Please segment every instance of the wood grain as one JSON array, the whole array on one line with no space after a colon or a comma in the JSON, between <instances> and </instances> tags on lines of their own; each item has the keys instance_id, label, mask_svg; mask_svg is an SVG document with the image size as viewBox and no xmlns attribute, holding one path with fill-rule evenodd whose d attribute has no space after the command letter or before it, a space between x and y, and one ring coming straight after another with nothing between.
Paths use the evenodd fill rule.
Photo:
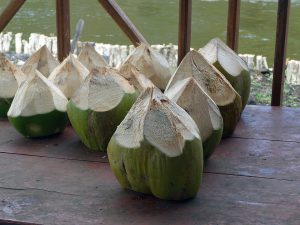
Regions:
<instances>
[{"instance_id":1,"label":"wood grain","mask_svg":"<svg viewBox=\"0 0 300 225\"><path fill-rule=\"evenodd\" d=\"M288 29L290 9L290 0L280 0L278 1L277 24L276 36L275 47L275 54L274 61L273 78L272 91L272 95L271 106L280 106L282 102L283 90L284 81L286 65L286 54L288 34Z\"/></svg>"},{"instance_id":2,"label":"wood grain","mask_svg":"<svg viewBox=\"0 0 300 225\"><path fill-rule=\"evenodd\" d=\"M6 7L2 12L0 16L0 32L2 32L7 25L18 11L25 2L27 0L11 0Z\"/></svg>"},{"instance_id":3,"label":"wood grain","mask_svg":"<svg viewBox=\"0 0 300 225\"><path fill-rule=\"evenodd\" d=\"M57 42L58 60L61 62L69 55L70 51L70 5L69 0L56 0L56 15L57 35Z\"/></svg>"}]
</instances>

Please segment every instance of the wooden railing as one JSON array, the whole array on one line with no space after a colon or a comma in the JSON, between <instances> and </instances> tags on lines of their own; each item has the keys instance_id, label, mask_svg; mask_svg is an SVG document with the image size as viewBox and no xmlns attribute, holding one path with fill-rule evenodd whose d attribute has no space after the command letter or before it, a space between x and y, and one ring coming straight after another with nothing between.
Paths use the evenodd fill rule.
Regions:
<instances>
[{"instance_id":1,"label":"wooden railing","mask_svg":"<svg viewBox=\"0 0 300 225\"><path fill-rule=\"evenodd\" d=\"M277 25L275 50L273 78L271 106L280 106L282 100L284 76L286 64L286 51L288 32L288 23L290 4L290 0L278 0L278 6ZM70 53L70 13L69 0L56 0L57 35L58 47L58 59L61 61ZM190 49L191 35L192 0L179 0L179 20L178 43L178 65ZM147 41L114 0L98 0L101 5L105 9L135 46L142 42L147 43ZM238 53L239 28L240 18L240 0L228 0L227 43L232 49ZM2 32L5 27L25 2L27 0L11 0L0 16L0 32Z\"/></svg>"}]
</instances>

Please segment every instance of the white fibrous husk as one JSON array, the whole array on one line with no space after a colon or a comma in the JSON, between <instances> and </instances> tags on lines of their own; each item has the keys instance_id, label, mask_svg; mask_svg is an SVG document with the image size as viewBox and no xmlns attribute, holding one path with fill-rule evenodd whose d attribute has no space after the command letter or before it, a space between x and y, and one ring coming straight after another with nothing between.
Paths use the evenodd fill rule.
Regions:
<instances>
[{"instance_id":1,"label":"white fibrous husk","mask_svg":"<svg viewBox=\"0 0 300 225\"><path fill-rule=\"evenodd\" d=\"M117 70L107 67L102 67L100 68L93 69L90 73L85 79L79 90L75 94L72 99L76 106L82 110L90 109L97 112L105 112L115 108L122 100L125 94L131 94L135 93L134 87L129 84L127 80L120 75Z\"/></svg>"},{"instance_id":2,"label":"white fibrous husk","mask_svg":"<svg viewBox=\"0 0 300 225\"><path fill-rule=\"evenodd\" d=\"M86 43L82 49L78 57L78 60L90 71L95 68L103 67L107 67L109 66L107 62L105 60L95 49L91 44Z\"/></svg>"},{"instance_id":3,"label":"white fibrous husk","mask_svg":"<svg viewBox=\"0 0 300 225\"><path fill-rule=\"evenodd\" d=\"M26 77L22 71L18 68L11 62L5 58L4 54L0 54L0 98L10 98L14 97L19 85L25 80L26 80Z\"/></svg>"},{"instance_id":4,"label":"white fibrous husk","mask_svg":"<svg viewBox=\"0 0 300 225\"><path fill-rule=\"evenodd\" d=\"M230 75L234 76L238 76L243 70L247 70L248 72L248 67L244 60L241 58L230 48L223 42L218 38L214 38L203 47L204 48L199 49L199 51L211 65L218 61L220 64Z\"/></svg>"},{"instance_id":5,"label":"white fibrous husk","mask_svg":"<svg viewBox=\"0 0 300 225\"><path fill-rule=\"evenodd\" d=\"M140 147L141 143L145 140L160 151L169 157L175 157L182 154L185 145L185 141L197 139L201 140L198 128L194 121L183 109L163 95L159 89L155 87L151 87L146 89L139 97L115 132L114 136L118 144L126 148L131 148L135 149Z\"/></svg>"},{"instance_id":6,"label":"white fibrous husk","mask_svg":"<svg viewBox=\"0 0 300 225\"><path fill-rule=\"evenodd\" d=\"M66 107L68 101L62 92L52 83L38 71L36 69L36 73L21 84L17 91L14 99L8 112L8 116L12 117L27 116L31 116L39 114L43 114L51 112L57 110L62 112L66 112Z\"/></svg>"},{"instance_id":7,"label":"white fibrous husk","mask_svg":"<svg viewBox=\"0 0 300 225\"><path fill-rule=\"evenodd\" d=\"M84 80L87 76L89 74L89 70L83 65L81 64L79 60L75 58L71 53L59 66L55 68L49 77L49 80L59 87L59 88L69 100L79 88Z\"/></svg>"},{"instance_id":8,"label":"white fibrous husk","mask_svg":"<svg viewBox=\"0 0 300 225\"><path fill-rule=\"evenodd\" d=\"M251 83L251 79L249 70L247 65L242 58L219 39L215 38L210 41L206 46L198 51L205 57L208 62L216 67L226 78L241 97L242 101L242 108L244 109L248 101L250 92Z\"/></svg>"},{"instance_id":9,"label":"white fibrous husk","mask_svg":"<svg viewBox=\"0 0 300 225\"><path fill-rule=\"evenodd\" d=\"M176 82L171 88L166 90L165 95L185 110L194 120L199 128L203 146L203 154L205 158L210 157L214 151L216 147L220 142L223 132L223 119L218 107L214 102L205 92L194 78L190 77L180 81Z\"/></svg>"},{"instance_id":10,"label":"white fibrous husk","mask_svg":"<svg viewBox=\"0 0 300 225\"><path fill-rule=\"evenodd\" d=\"M169 82L167 88L168 90L172 86L178 81L191 77L195 79L203 90L211 97L218 106L226 105L232 103L238 94L231 85L222 74L205 60L205 59L199 52L192 50L185 57L182 61L172 77Z\"/></svg>"},{"instance_id":11,"label":"white fibrous husk","mask_svg":"<svg viewBox=\"0 0 300 225\"><path fill-rule=\"evenodd\" d=\"M191 77L177 82L169 89L165 91L165 95L184 109L189 113L196 123L200 131L201 136L203 143L212 135L213 131L221 129L223 124L223 120L220 112L217 106L214 102L205 92L194 78Z\"/></svg>"},{"instance_id":12,"label":"white fibrous husk","mask_svg":"<svg viewBox=\"0 0 300 225\"><path fill-rule=\"evenodd\" d=\"M170 80L167 89L168 89L174 85L179 81L192 77L196 80L199 85L205 92L216 104L218 106L223 118L224 126L223 133L223 137L228 137L233 133L241 114L242 108L242 101L240 96L234 89L226 78L197 51L192 50L186 55Z\"/></svg>"},{"instance_id":13,"label":"white fibrous husk","mask_svg":"<svg viewBox=\"0 0 300 225\"><path fill-rule=\"evenodd\" d=\"M30 57L21 68L21 69L27 77L28 76L35 76L35 70L37 70L41 73L46 77L50 77L49 76L54 69L59 65L59 63L54 57L46 46L47 45L43 45L40 49L30 56Z\"/></svg>"},{"instance_id":14,"label":"white fibrous husk","mask_svg":"<svg viewBox=\"0 0 300 225\"><path fill-rule=\"evenodd\" d=\"M140 92L142 92L148 87L153 87L154 85L148 78L137 70L133 65L129 64L124 64L119 70L120 74L132 85Z\"/></svg>"},{"instance_id":15,"label":"white fibrous husk","mask_svg":"<svg viewBox=\"0 0 300 225\"><path fill-rule=\"evenodd\" d=\"M135 49L128 57L122 66L129 64L135 67L140 73L145 75L146 77L152 81L154 85L155 85L162 90L164 90L165 89L168 82L171 77L170 67L169 64L162 54L154 50L148 45L142 43L142 44Z\"/></svg>"}]
</instances>

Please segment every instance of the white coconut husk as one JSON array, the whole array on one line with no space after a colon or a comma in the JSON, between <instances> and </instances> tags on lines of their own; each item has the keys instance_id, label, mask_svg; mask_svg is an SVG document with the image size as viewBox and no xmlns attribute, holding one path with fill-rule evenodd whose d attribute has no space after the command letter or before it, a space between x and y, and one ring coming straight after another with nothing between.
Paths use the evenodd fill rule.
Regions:
<instances>
[{"instance_id":1,"label":"white coconut husk","mask_svg":"<svg viewBox=\"0 0 300 225\"><path fill-rule=\"evenodd\" d=\"M226 78L241 97L244 108L248 101L249 96L250 92L251 81L250 74L248 67L246 63L243 59L239 57L237 53L236 53L223 42L217 38L213 38L209 43L198 51L205 57L208 62L216 67Z\"/></svg>"},{"instance_id":2,"label":"white coconut husk","mask_svg":"<svg viewBox=\"0 0 300 225\"><path fill-rule=\"evenodd\" d=\"M203 90L213 99L216 104L221 106L229 104L233 102L238 94L231 85L221 73L206 61L206 60L201 54L196 51L192 50L185 57L182 61L179 66L170 80L166 89L168 89L172 86L178 81L182 80L186 78L193 77L198 83Z\"/></svg>"},{"instance_id":3,"label":"white coconut husk","mask_svg":"<svg viewBox=\"0 0 300 225\"><path fill-rule=\"evenodd\" d=\"M223 119L221 114L217 106L214 102L205 92L194 78L191 77L177 82L169 89L165 91L165 95L181 107L193 118L197 125L199 129L203 145L203 150L205 158L208 158L213 152L216 147L219 143L221 139L223 130Z\"/></svg>"},{"instance_id":4,"label":"white coconut husk","mask_svg":"<svg viewBox=\"0 0 300 225\"><path fill-rule=\"evenodd\" d=\"M119 145L128 148L139 148L144 139L163 153L169 157L175 157L181 155L184 147L187 140L200 139L198 128L193 119L181 108L173 102L171 101L155 87L148 88L141 95L128 113L126 117L118 127L114 135L115 138Z\"/></svg>"},{"instance_id":5,"label":"white coconut husk","mask_svg":"<svg viewBox=\"0 0 300 225\"><path fill-rule=\"evenodd\" d=\"M74 93L78 90L83 81L87 76L89 73L88 69L83 66L78 59L76 59L71 53L59 66L55 68L51 74L48 79L56 85L64 94L68 99L72 97Z\"/></svg>"},{"instance_id":6,"label":"white coconut husk","mask_svg":"<svg viewBox=\"0 0 300 225\"><path fill-rule=\"evenodd\" d=\"M166 90L165 95L169 98L175 102L189 113L194 120L198 126L200 131L201 136L203 143L209 137L210 137L214 130L218 130L222 127L223 123L222 117L219 110L217 106L214 102L202 89L198 83L193 77L187 78L174 84L170 89Z\"/></svg>"},{"instance_id":7,"label":"white coconut husk","mask_svg":"<svg viewBox=\"0 0 300 225\"><path fill-rule=\"evenodd\" d=\"M30 76L34 76L35 74L35 70L37 70L42 73L45 77L49 77L49 76L54 69L59 65L59 63L54 57L46 46L47 45L44 45L36 52L30 56L30 57L21 68L25 75Z\"/></svg>"},{"instance_id":8,"label":"white coconut husk","mask_svg":"<svg viewBox=\"0 0 300 225\"><path fill-rule=\"evenodd\" d=\"M120 75L117 70L107 67L100 67L92 70L89 75L85 79L83 83L80 88L72 98L72 100L79 109L84 110L90 109L97 112L105 112L110 110L116 107L122 100L125 94L131 94L135 93L134 87L129 84L127 80Z\"/></svg>"},{"instance_id":9,"label":"white coconut husk","mask_svg":"<svg viewBox=\"0 0 300 225\"><path fill-rule=\"evenodd\" d=\"M153 82L154 86L155 85L162 90L164 90L168 82L171 77L170 67L167 61L162 54L154 50L148 45L142 43L142 44L135 49L128 57L122 66L129 64L135 67L139 72L143 74L149 79Z\"/></svg>"},{"instance_id":10,"label":"white coconut husk","mask_svg":"<svg viewBox=\"0 0 300 225\"><path fill-rule=\"evenodd\" d=\"M14 97L19 85L25 80L26 80L26 77L23 72L12 63L10 61L5 58L4 54L0 54L0 98L10 98Z\"/></svg>"},{"instance_id":11,"label":"white coconut husk","mask_svg":"<svg viewBox=\"0 0 300 225\"><path fill-rule=\"evenodd\" d=\"M86 43L82 49L78 57L78 60L90 71L95 68L100 67L105 67L109 66L107 62L105 60L95 49L91 44Z\"/></svg>"},{"instance_id":12,"label":"white coconut husk","mask_svg":"<svg viewBox=\"0 0 300 225\"><path fill-rule=\"evenodd\" d=\"M186 55L170 80L167 89L176 84L176 82L181 81L187 78L193 77L199 85L205 92L216 104L219 108L221 112L223 118L224 124L224 129L223 138L231 135L240 117L242 109L242 103L240 95L238 94L224 76L212 65L198 52L193 50Z\"/></svg>"},{"instance_id":13,"label":"white coconut husk","mask_svg":"<svg viewBox=\"0 0 300 225\"><path fill-rule=\"evenodd\" d=\"M233 76L238 76L243 70L247 70L248 72L248 67L244 60L241 58L230 48L222 41L218 38L215 38L210 41L202 48L199 49L199 51L205 58L209 63L213 64L218 61L221 65L227 72Z\"/></svg>"},{"instance_id":14,"label":"white coconut husk","mask_svg":"<svg viewBox=\"0 0 300 225\"><path fill-rule=\"evenodd\" d=\"M20 86L17 91L14 99L8 112L8 116L12 117L27 116L31 116L39 114L43 114L51 112L57 110L62 112L66 112L66 107L68 101L62 92L52 83L46 78L38 71L36 70L35 75L29 78L24 82Z\"/></svg>"},{"instance_id":15,"label":"white coconut husk","mask_svg":"<svg viewBox=\"0 0 300 225\"><path fill-rule=\"evenodd\" d=\"M124 64L119 70L120 74L132 85L140 92L144 91L147 87L153 87L154 85L150 80L136 69L133 65L129 64Z\"/></svg>"}]
</instances>

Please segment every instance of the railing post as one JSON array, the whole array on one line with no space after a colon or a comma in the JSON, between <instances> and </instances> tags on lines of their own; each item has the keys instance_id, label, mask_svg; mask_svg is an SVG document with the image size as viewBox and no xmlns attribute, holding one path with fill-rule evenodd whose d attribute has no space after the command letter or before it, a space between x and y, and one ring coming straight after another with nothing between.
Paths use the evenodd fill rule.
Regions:
<instances>
[{"instance_id":1,"label":"railing post","mask_svg":"<svg viewBox=\"0 0 300 225\"><path fill-rule=\"evenodd\" d=\"M134 46L138 46L140 43L144 43L149 44L146 40L127 16L124 12L114 0L98 0L99 2L102 6L127 36L133 44Z\"/></svg>"},{"instance_id":2,"label":"railing post","mask_svg":"<svg viewBox=\"0 0 300 225\"><path fill-rule=\"evenodd\" d=\"M227 45L236 52L238 51L239 32L240 14L240 0L229 0L228 5L228 10L227 29Z\"/></svg>"},{"instance_id":3,"label":"railing post","mask_svg":"<svg viewBox=\"0 0 300 225\"><path fill-rule=\"evenodd\" d=\"M7 25L14 16L25 2L27 0L11 0L4 10L2 12L0 16L0 32L2 32Z\"/></svg>"},{"instance_id":4,"label":"railing post","mask_svg":"<svg viewBox=\"0 0 300 225\"><path fill-rule=\"evenodd\" d=\"M57 42L58 54L58 58L60 62L62 61L69 55L70 51L70 11L69 0L56 0L56 13L57 33Z\"/></svg>"},{"instance_id":5,"label":"railing post","mask_svg":"<svg viewBox=\"0 0 300 225\"><path fill-rule=\"evenodd\" d=\"M191 34L191 24L192 4L192 0L180 0L179 11L179 24L178 43L178 66L182 60L185 56L190 50Z\"/></svg>"},{"instance_id":6,"label":"railing post","mask_svg":"<svg viewBox=\"0 0 300 225\"><path fill-rule=\"evenodd\" d=\"M278 0L277 25L276 38L274 63L273 76L272 93L272 97L271 106L281 106L282 100L284 81L284 77L286 66L286 52L288 33L289 14L290 8L290 0Z\"/></svg>"}]
</instances>

